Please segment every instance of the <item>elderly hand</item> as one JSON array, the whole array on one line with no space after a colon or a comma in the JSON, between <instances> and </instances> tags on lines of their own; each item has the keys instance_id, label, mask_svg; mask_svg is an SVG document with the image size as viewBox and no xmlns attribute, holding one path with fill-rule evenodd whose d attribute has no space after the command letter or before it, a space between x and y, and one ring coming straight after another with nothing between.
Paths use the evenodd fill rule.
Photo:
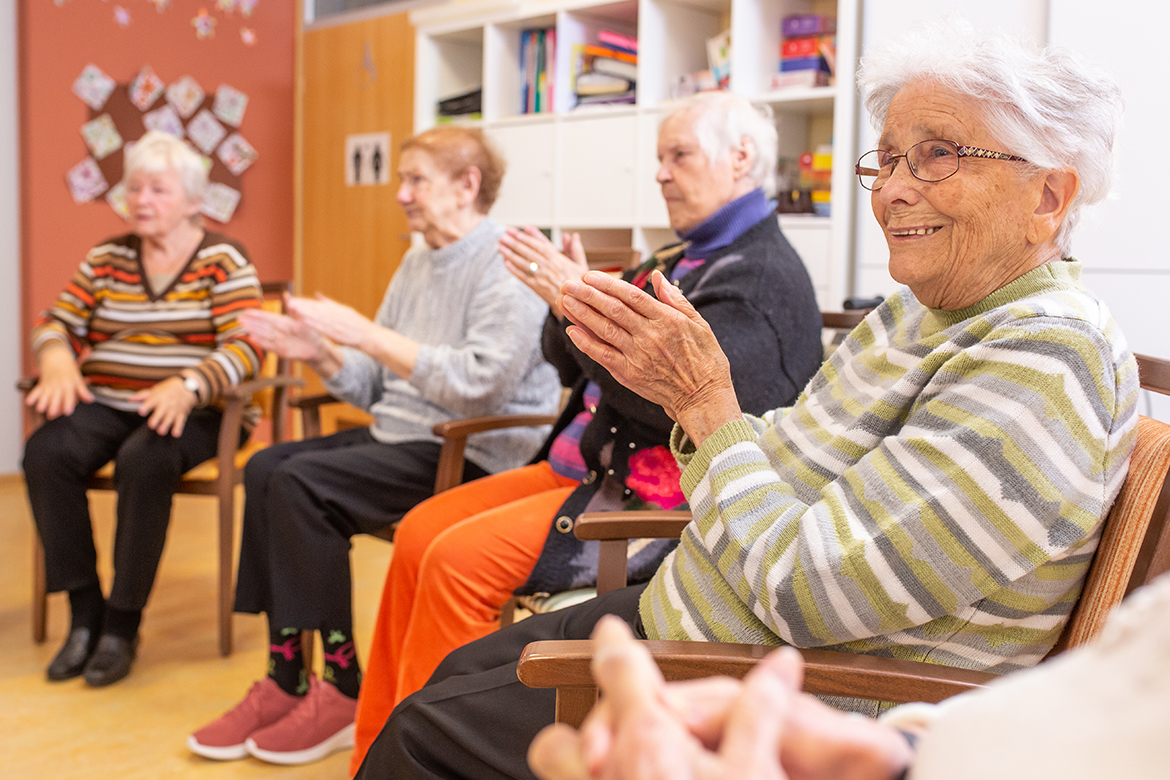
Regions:
<instances>
[{"instance_id":1,"label":"elderly hand","mask_svg":"<svg viewBox=\"0 0 1170 780\"><path fill-rule=\"evenodd\" d=\"M354 347L368 353L372 350L369 343L379 328L375 323L351 307L332 300L318 293L314 299L295 297L288 299L287 306L290 315L299 322L339 344Z\"/></svg>"},{"instance_id":2,"label":"elderly hand","mask_svg":"<svg viewBox=\"0 0 1170 780\"><path fill-rule=\"evenodd\" d=\"M72 351L64 346L47 345L42 351L39 358L39 370L40 376L37 384L27 395L25 403L49 419L72 414L79 400L87 403L93 402L94 398L81 374Z\"/></svg>"},{"instance_id":3,"label":"elderly hand","mask_svg":"<svg viewBox=\"0 0 1170 780\"><path fill-rule=\"evenodd\" d=\"M742 419L730 373L729 363L709 326L684 297L660 272L654 271L652 281L658 300L636 287L598 271L585 274L579 282L565 283L558 303L565 316L575 324L566 331L575 345L612 374L620 383L662 407L670 417L680 423L696 447L726 422Z\"/></svg>"},{"instance_id":4,"label":"elderly hand","mask_svg":"<svg viewBox=\"0 0 1170 780\"><path fill-rule=\"evenodd\" d=\"M542 780L693 778L737 778L741 780L889 780L909 764L911 748L897 731L862 717L846 715L801 692L801 658L793 648L784 648L769 655L741 682L724 677L666 684L651 658L622 621L607 616L595 628L594 675L604 694L578 733L563 724L545 728L532 743L528 761Z\"/></svg>"},{"instance_id":5,"label":"elderly hand","mask_svg":"<svg viewBox=\"0 0 1170 780\"><path fill-rule=\"evenodd\" d=\"M197 403L196 395L186 388L181 378L171 377L132 395L129 400L141 402L137 414L149 417L147 425L158 434L164 436L169 434L177 438L181 436L188 416Z\"/></svg>"},{"instance_id":6,"label":"elderly hand","mask_svg":"<svg viewBox=\"0 0 1170 780\"><path fill-rule=\"evenodd\" d=\"M528 225L522 231L509 227L499 243L499 249L509 271L528 286L547 303L558 318L562 316L557 303L561 287L565 282L579 280L588 269L587 262L579 234L567 234L562 237L563 252L557 250L554 244L534 227Z\"/></svg>"},{"instance_id":7,"label":"elderly hand","mask_svg":"<svg viewBox=\"0 0 1170 780\"><path fill-rule=\"evenodd\" d=\"M318 332L305 324L288 316L259 309L246 309L239 314L239 322L261 348L274 352L283 358L310 361L318 357L322 348L322 337Z\"/></svg>"}]
</instances>

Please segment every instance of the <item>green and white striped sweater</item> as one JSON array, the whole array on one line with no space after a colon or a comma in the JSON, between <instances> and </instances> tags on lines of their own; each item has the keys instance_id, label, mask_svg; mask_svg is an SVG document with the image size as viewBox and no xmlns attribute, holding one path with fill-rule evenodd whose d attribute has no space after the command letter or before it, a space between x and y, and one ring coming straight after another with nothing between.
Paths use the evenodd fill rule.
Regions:
<instances>
[{"instance_id":1,"label":"green and white striped sweater","mask_svg":"<svg viewBox=\"0 0 1170 780\"><path fill-rule=\"evenodd\" d=\"M1079 593L1106 514L1124 479L1136 431L1137 367L1108 309L1080 286L1078 261L1047 263L965 310L952 312L925 308L905 289L872 312L822 367L793 407L724 425L696 451L676 426L672 446L683 470L682 485L695 517L641 598L641 617L651 638L797 645L923 660L1002 673L1038 662L1055 642Z\"/></svg>"}]
</instances>

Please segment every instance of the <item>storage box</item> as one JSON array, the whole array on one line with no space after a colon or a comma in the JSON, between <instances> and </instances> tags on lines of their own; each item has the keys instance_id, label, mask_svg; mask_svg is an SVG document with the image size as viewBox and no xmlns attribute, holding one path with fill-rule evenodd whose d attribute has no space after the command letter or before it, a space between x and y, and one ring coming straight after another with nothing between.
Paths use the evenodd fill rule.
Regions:
<instances>
[{"instance_id":1,"label":"storage box","mask_svg":"<svg viewBox=\"0 0 1170 780\"><path fill-rule=\"evenodd\" d=\"M792 71L773 74L771 89L776 90L795 88L807 88L828 86L830 82L829 74L823 71L807 70L803 71Z\"/></svg>"},{"instance_id":2,"label":"storage box","mask_svg":"<svg viewBox=\"0 0 1170 780\"><path fill-rule=\"evenodd\" d=\"M781 29L782 39L795 38L820 35L833 34L836 30L836 16L816 14L789 15L783 18Z\"/></svg>"},{"instance_id":3,"label":"storage box","mask_svg":"<svg viewBox=\"0 0 1170 780\"><path fill-rule=\"evenodd\" d=\"M817 56L802 58L786 58L781 60L780 65L780 70L782 73L794 71L822 71L827 74L830 73L830 68L826 60L818 54Z\"/></svg>"}]
</instances>

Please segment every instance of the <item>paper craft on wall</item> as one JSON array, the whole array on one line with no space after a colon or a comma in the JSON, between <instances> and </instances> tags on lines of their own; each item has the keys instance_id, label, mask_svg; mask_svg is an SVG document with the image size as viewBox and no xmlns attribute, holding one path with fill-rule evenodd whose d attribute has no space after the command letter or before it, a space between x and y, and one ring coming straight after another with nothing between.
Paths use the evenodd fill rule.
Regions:
<instances>
[{"instance_id":1,"label":"paper craft on wall","mask_svg":"<svg viewBox=\"0 0 1170 780\"><path fill-rule=\"evenodd\" d=\"M190 139L195 146L206 154L210 154L228 133L205 107L199 111L187 126L187 132Z\"/></svg>"},{"instance_id":2,"label":"paper craft on wall","mask_svg":"<svg viewBox=\"0 0 1170 780\"><path fill-rule=\"evenodd\" d=\"M203 90L196 80L189 76L184 76L167 87L166 94L166 99L175 109L181 118L186 119L190 118L203 101L205 94Z\"/></svg>"},{"instance_id":3,"label":"paper craft on wall","mask_svg":"<svg viewBox=\"0 0 1170 780\"><path fill-rule=\"evenodd\" d=\"M81 130L83 137L95 160L101 160L122 146L123 140L116 128L112 117L107 112L82 125Z\"/></svg>"},{"instance_id":4,"label":"paper craft on wall","mask_svg":"<svg viewBox=\"0 0 1170 780\"><path fill-rule=\"evenodd\" d=\"M165 103L162 107L143 114L143 124L147 130L157 130L169 133L180 138L184 137L184 129L181 119L171 104Z\"/></svg>"},{"instance_id":5,"label":"paper craft on wall","mask_svg":"<svg viewBox=\"0 0 1170 780\"><path fill-rule=\"evenodd\" d=\"M131 16L128 10L121 6L115 6L114 11L114 20L123 28L128 27L131 21Z\"/></svg>"},{"instance_id":6,"label":"paper craft on wall","mask_svg":"<svg viewBox=\"0 0 1170 780\"><path fill-rule=\"evenodd\" d=\"M169 6L171 0L149 0L155 7L158 13L163 13Z\"/></svg>"},{"instance_id":7,"label":"paper craft on wall","mask_svg":"<svg viewBox=\"0 0 1170 780\"><path fill-rule=\"evenodd\" d=\"M192 25L195 27L197 39L203 40L207 38L214 37L217 20L209 15L206 9L200 9L198 15L192 19Z\"/></svg>"},{"instance_id":8,"label":"paper craft on wall","mask_svg":"<svg viewBox=\"0 0 1170 780\"><path fill-rule=\"evenodd\" d=\"M236 0L216 0L216 7L222 12L229 14L236 8Z\"/></svg>"},{"instance_id":9,"label":"paper craft on wall","mask_svg":"<svg viewBox=\"0 0 1170 780\"><path fill-rule=\"evenodd\" d=\"M253 46L257 41L257 37L254 31L250 28L246 27L242 27L240 30L241 41L248 46Z\"/></svg>"},{"instance_id":10,"label":"paper craft on wall","mask_svg":"<svg viewBox=\"0 0 1170 780\"><path fill-rule=\"evenodd\" d=\"M233 174L239 176L254 162L258 155L255 149L238 133L232 133L220 146L217 153L220 159Z\"/></svg>"},{"instance_id":11,"label":"paper craft on wall","mask_svg":"<svg viewBox=\"0 0 1170 780\"><path fill-rule=\"evenodd\" d=\"M124 182L120 181L106 192L105 199L112 209L121 217L125 220L129 220L130 214L126 199L126 188Z\"/></svg>"},{"instance_id":12,"label":"paper craft on wall","mask_svg":"<svg viewBox=\"0 0 1170 780\"><path fill-rule=\"evenodd\" d=\"M226 84L221 84L216 90L213 108L214 115L228 125L238 128L242 123L249 98L242 92Z\"/></svg>"},{"instance_id":13,"label":"paper craft on wall","mask_svg":"<svg viewBox=\"0 0 1170 780\"><path fill-rule=\"evenodd\" d=\"M240 200L240 193L227 185L212 181L206 188L200 210L205 215L222 223L227 223L231 218Z\"/></svg>"},{"instance_id":14,"label":"paper craft on wall","mask_svg":"<svg viewBox=\"0 0 1170 780\"><path fill-rule=\"evenodd\" d=\"M66 175L67 185L74 200L78 203L83 203L91 201L107 189L108 185L100 169L92 157L87 157L69 170Z\"/></svg>"},{"instance_id":15,"label":"paper craft on wall","mask_svg":"<svg viewBox=\"0 0 1170 780\"><path fill-rule=\"evenodd\" d=\"M94 64L88 64L83 70L81 74L73 84L72 91L89 106L96 111L101 110L116 85L115 81Z\"/></svg>"},{"instance_id":16,"label":"paper craft on wall","mask_svg":"<svg viewBox=\"0 0 1170 780\"><path fill-rule=\"evenodd\" d=\"M252 12L258 3L258 0L238 0L238 6L242 14L245 18L250 17Z\"/></svg>"},{"instance_id":17,"label":"paper craft on wall","mask_svg":"<svg viewBox=\"0 0 1170 780\"><path fill-rule=\"evenodd\" d=\"M165 83L157 75L149 65L144 65L128 88L131 101L139 110L144 111L148 110L165 90Z\"/></svg>"}]
</instances>

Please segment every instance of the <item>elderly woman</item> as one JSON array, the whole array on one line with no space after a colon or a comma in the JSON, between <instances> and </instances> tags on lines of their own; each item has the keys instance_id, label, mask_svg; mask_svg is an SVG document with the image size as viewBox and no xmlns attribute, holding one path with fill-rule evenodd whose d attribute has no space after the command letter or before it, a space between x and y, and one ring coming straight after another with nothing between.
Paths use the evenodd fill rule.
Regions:
<instances>
[{"instance_id":1,"label":"elderly woman","mask_svg":"<svg viewBox=\"0 0 1170 780\"><path fill-rule=\"evenodd\" d=\"M878 149L862 156L857 169L889 245L891 275L907 285L870 314L814 377L794 406L754 418L743 413L721 344L685 295L656 273L653 295L600 273L564 285L560 308L575 325L567 331L576 346L678 422L671 439L694 520L649 585L622 589L563 612L537 616L450 654L425 688L399 705L368 755L361 777L528 777L522 746L553 717L552 693L525 689L513 670L523 645L534 639L587 638L601 615L613 612L647 638L786 644L919 659L1003 673L1034 664L1051 648L1074 604L1107 511L1125 476L1136 427L1137 367L1106 307L1079 284L1080 263L1070 257L1070 231L1082 207L1105 196L1121 100L1113 82L1062 51L1037 51L1000 39L981 40L952 20L866 58L861 77L872 117L881 130Z\"/></svg>"},{"instance_id":2,"label":"elderly woman","mask_svg":"<svg viewBox=\"0 0 1170 780\"><path fill-rule=\"evenodd\" d=\"M306 763L352 745L354 715L361 677L353 636L349 538L357 533L374 533L400 520L406 511L432 494L441 445L432 430L436 423L468 416L551 413L560 395L555 371L540 356L539 329L546 310L540 299L507 272L496 248L504 230L488 216L503 176L504 164L479 130L441 127L405 141L400 152L398 200L412 229L426 244L406 252L373 322L329 299L291 299L288 316L254 312L243 323L262 345L288 357L303 360L322 377L327 389L375 417L370 427L273 447L253 458L245 472L246 501L236 600L236 611L267 614L271 641L266 674L235 708L189 737L189 749L208 758L233 759L249 755L280 764ZM521 465L537 450L543 429L513 429L474 436L468 441L465 479ZM324 649L324 683L306 676L300 635L303 630L319 631Z\"/></svg>"},{"instance_id":3,"label":"elderly woman","mask_svg":"<svg viewBox=\"0 0 1170 780\"><path fill-rule=\"evenodd\" d=\"M562 284L580 278L587 268L578 238L568 237L562 255L537 230L509 230L500 247L510 270L551 305L543 334L544 354L574 393L534 464L446 491L416 507L401 523L385 588L358 717L358 746L350 766L355 770L395 704L422 686L446 653L499 627L500 609L513 593L556 592L592 584L596 576L596 548L583 547L572 533L572 519L582 512L652 506L671 509L683 503L678 471L667 447L673 423L661 407L630 392L570 342L555 299ZM739 96L719 95L689 102L665 119L658 135L658 178L674 230L686 243L666 248L624 276L635 287L648 288L651 272L661 273L689 296L731 355L730 370L738 396L747 408L761 411L791 402L821 362L820 319L807 271L781 233L764 193L775 163L776 131L768 118ZM645 582L670 548L655 542L630 555L631 580Z\"/></svg>"},{"instance_id":4,"label":"elderly woman","mask_svg":"<svg viewBox=\"0 0 1170 780\"><path fill-rule=\"evenodd\" d=\"M109 685L127 676L135 656L139 626L164 546L174 492L183 473L215 455L222 414L216 404L228 387L255 376L263 355L236 320L240 312L259 306L261 291L253 268L242 245L202 228L199 206L208 177L201 157L183 141L161 132L148 132L127 153L124 178L132 232L94 246L57 302L40 317L31 336L41 378L26 402L49 419L26 442L24 465L30 504L45 553L47 590L68 592L71 611L70 634L46 671L50 680L66 680L83 674L91 686ZM117 509L113 580L107 601L100 586L86 493L89 476L114 459Z\"/></svg>"}]
</instances>

